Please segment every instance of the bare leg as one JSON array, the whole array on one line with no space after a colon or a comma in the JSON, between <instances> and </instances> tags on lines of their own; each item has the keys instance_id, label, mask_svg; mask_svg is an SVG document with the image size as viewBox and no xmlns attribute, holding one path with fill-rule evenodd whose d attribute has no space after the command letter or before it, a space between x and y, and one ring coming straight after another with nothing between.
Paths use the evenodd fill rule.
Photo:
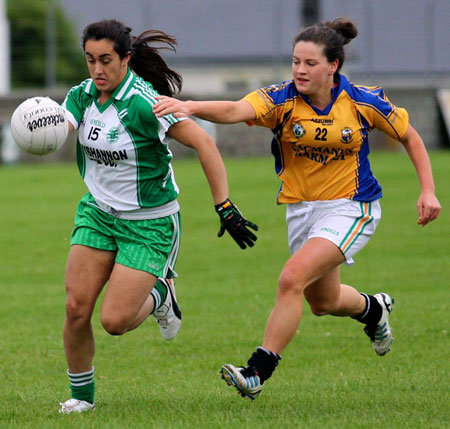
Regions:
<instances>
[{"instance_id":1,"label":"bare leg","mask_svg":"<svg viewBox=\"0 0 450 429\"><path fill-rule=\"evenodd\" d=\"M309 302L318 303L315 311L321 314L352 315L363 311L364 299L352 288L348 286L341 287L339 279L339 266L345 259L338 247L328 240L320 238L312 238L287 261L280 276L275 306L268 320L263 343L263 347L273 352L280 354L293 338L298 328L301 319L303 294L312 300Z\"/></svg>"},{"instance_id":2,"label":"bare leg","mask_svg":"<svg viewBox=\"0 0 450 429\"><path fill-rule=\"evenodd\" d=\"M78 245L73 245L70 251L66 271L66 316L63 334L65 353L70 373L86 372L91 370L95 351L95 345L91 322L91 317L98 297L111 272L114 262L115 253Z\"/></svg>"},{"instance_id":3,"label":"bare leg","mask_svg":"<svg viewBox=\"0 0 450 429\"><path fill-rule=\"evenodd\" d=\"M304 295L310 306L313 313L319 316L325 315L342 316L353 316L362 313L365 307L365 300L358 291L351 286L340 283L340 269L338 267L315 282L305 289Z\"/></svg>"},{"instance_id":4,"label":"bare leg","mask_svg":"<svg viewBox=\"0 0 450 429\"><path fill-rule=\"evenodd\" d=\"M365 300L356 290L349 286L340 284L340 273L339 266L345 259L341 251L334 243L322 238L312 238L287 261L280 276L279 281L276 302L268 320L264 337L263 348L257 348L248 361L244 369L237 368L233 365L229 364L224 365L221 370L222 377L228 385L235 387L241 395L254 399L258 396L261 391L263 384L272 374L278 364L279 356L295 335L301 319L302 311L303 295L307 298L315 314L353 315L363 312Z\"/></svg>"},{"instance_id":5,"label":"bare leg","mask_svg":"<svg viewBox=\"0 0 450 429\"><path fill-rule=\"evenodd\" d=\"M154 306L154 299L149 295L158 278L147 272L136 270L116 263L110 278L102 305L101 314L102 323L106 331L114 335L120 335L137 327L145 320L152 311Z\"/></svg>"}]
</instances>

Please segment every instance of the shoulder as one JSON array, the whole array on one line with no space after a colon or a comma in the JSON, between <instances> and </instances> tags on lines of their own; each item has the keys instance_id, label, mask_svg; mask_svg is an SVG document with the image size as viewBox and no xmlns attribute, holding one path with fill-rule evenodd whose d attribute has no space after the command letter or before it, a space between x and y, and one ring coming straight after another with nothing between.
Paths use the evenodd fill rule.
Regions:
<instances>
[{"instance_id":1,"label":"shoulder","mask_svg":"<svg viewBox=\"0 0 450 429\"><path fill-rule=\"evenodd\" d=\"M90 88L93 84L93 79L89 78L77 85L72 87L68 92L68 96L70 94L76 94L76 93L80 94L85 93L89 93Z\"/></svg>"},{"instance_id":2,"label":"shoulder","mask_svg":"<svg viewBox=\"0 0 450 429\"><path fill-rule=\"evenodd\" d=\"M74 114L80 114L93 102L93 98L91 92L96 90L92 79L86 79L78 85L71 88L68 92L63 103L64 108Z\"/></svg>"},{"instance_id":3,"label":"shoulder","mask_svg":"<svg viewBox=\"0 0 450 429\"><path fill-rule=\"evenodd\" d=\"M69 90L66 96L65 101L67 107L73 106L71 107L83 108L87 107L92 102L93 98L93 94L96 90L93 80L89 78L81 82L80 84L73 87Z\"/></svg>"},{"instance_id":4,"label":"shoulder","mask_svg":"<svg viewBox=\"0 0 450 429\"><path fill-rule=\"evenodd\" d=\"M274 84L266 87L259 90L265 94L276 104L281 104L294 98L298 96L298 92L295 87L293 80L289 80L278 84Z\"/></svg>"},{"instance_id":5,"label":"shoulder","mask_svg":"<svg viewBox=\"0 0 450 429\"><path fill-rule=\"evenodd\" d=\"M155 97L158 95L156 91L154 91L152 85L147 82L138 76L136 76L132 84L125 94L120 99L117 103L121 104L122 108L126 107L129 118L133 118L133 121L137 123L146 123L154 121L153 106L157 101Z\"/></svg>"},{"instance_id":6,"label":"shoulder","mask_svg":"<svg viewBox=\"0 0 450 429\"><path fill-rule=\"evenodd\" d=\"M152 84L146 81L137 75L132 88L127 95L129 111L132 112L135 119L147 124L150 122L155 125L158 123L162 124L164 128L167 128L182 120L174 117L171 113L160 118L156 117L153 112L153 106L159 101L155 98L160 95L153 87Z\"/></svg>"},{"instance_id":7,"label":"shoulder","mask_svg":"<svg viewBox=\"0 0 450 429\"><path fill-rule=\"evenodd\" d=\"M136 76L132 89L129 94L132 99L136 102L153 106L157 102L156 98L159 94L153 87L150 83L138 76Z\"/></svg>"},{"instance_id":8,"label":"shoulder","mask_svg":"<svg viewBox=\"0 0 450 429\"><path fill-rule=\"evenodd\" d=\"M293 100L298 97L299 94L292 80L280 83L261 88L246 95L244 99L254 106L263 106L270 110L282 106L288 102Z\"/></svg>"},{"instance_id":9,"label":"shoulder","mask_svg":"<svg viewBox=\"0 0 450 429\"><path fill-rule=\"evenodd\" d=\"M391 108L391 104L386 96L383 88L379 86L369 86L358 84L354 84L348 81L343 84L343 89L355 103L362 106L373 107L373 108L383 110L387 107Z\"/></svg>"},{"instance_id":10,"label":"shoulder","mask_svg":"<svg viewBox=\"0 0 450 429\"><path fill-rule=\"evenodd\" d=\"M394 138L398 139L405 132L409 122L408 112L404 108L400 108L391 103L389 99L386 95L383 88L378 86L372 86L358 85L347 82L344 89L352 100L357 110L369 123L371 127L377 128L385 132Z\"/></svg>"},{"instance_id":11,"label":"shoulder","mask_svg":"<svg viewBox=\"0 0 450 429\"><path fill-rule=\"evenodd\" d=\"M384 89L379 86L369 86L351 83L347 81L344 76L345 81L342 85L342 91L345 91L352 100L357 110L366 118L372 117L374 118L380 116L384 118L388 118L397 110L396 106L392 104L386 95Z\"/></svg>"}]
</instances>

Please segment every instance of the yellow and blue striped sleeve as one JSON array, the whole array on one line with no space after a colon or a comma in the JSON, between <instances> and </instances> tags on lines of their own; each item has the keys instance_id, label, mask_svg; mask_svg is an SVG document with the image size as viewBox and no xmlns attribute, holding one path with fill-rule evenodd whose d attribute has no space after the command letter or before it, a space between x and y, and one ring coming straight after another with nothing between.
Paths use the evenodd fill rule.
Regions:
<instances>
[{"instance_id":1,"label":"yellow and blue striped sleeve","mask_svg":"<svg viewBox=\"0 0 450 429\"><path fill-rule=\"evenodd\" d=\"M378 129L396 140L400 140L406 132L409 122L409 115L405 108L398 107L391 103L389 99L381 88L377 87L361 87L360 85L359 89L368 94L367 101L363 98L356 100L357 109L367 121L371 129Z\"/></svg>"}]
</instances>

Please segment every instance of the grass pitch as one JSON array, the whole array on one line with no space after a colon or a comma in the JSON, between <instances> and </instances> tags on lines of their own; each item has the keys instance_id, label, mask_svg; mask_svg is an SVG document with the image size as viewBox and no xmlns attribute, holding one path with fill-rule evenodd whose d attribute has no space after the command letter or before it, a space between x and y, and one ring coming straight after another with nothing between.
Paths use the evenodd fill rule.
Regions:
<instances>
[{"instance_id":1,"label":"grass pitch","mask_svg":"<svg viewBox=\"0 0 450 429\"><path fill-rule=\"evenodd\" d=\"M413 167L404 153L372 153L372 168L384 187L383 217L372 241L356 258L356 266L342 269L342 280L368 293L387 291L397 300L391 320L395 339L391 353L382 358L375 355L361 325L347 318L314 317L306 304L298 335L285 351L279 367L255 402L240 397L219 378L219 367L224 363L244 364L255 347L261 343L266 320L274 302L277 278L288 253L283 207L274 204L279 183L273 171L272 159L226 159L230 184L230 196L248 218L260 226L256 247L242 251L229 237L217 238L218 222L200 165L194 160L175 161L174 167L181 194L183 235L178 265L178 293L184 319L180 334L174 342L164 342L153 319L146 321L140 328L121 337L111 337L102 330L97 309L92 320L96 337L96 411L79 415L58 415L58 402L69 398L61 331L64 318L64 271L75 207L85 189L74 164L4 166L0 168L1 207L0 212L0 327L0 428L375 428L449 428L449 330L450 220L449 152L431 153L437 189L443 209L440 219L424 228L417 226L416 201L419 189Z\"/></svg>"}]
</instances>

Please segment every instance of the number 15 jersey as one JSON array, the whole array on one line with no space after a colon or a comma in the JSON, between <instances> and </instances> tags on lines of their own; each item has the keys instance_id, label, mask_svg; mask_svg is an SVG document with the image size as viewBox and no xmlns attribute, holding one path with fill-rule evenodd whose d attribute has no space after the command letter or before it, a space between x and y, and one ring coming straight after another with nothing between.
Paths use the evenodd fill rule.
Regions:
<instances>
[{"instance_id":1,"label":"number 15 jersey","mask_svg":"<svg viewBox=\"0 0 450 429\"><path fill-rule=\"evenodd\" d=\"M277 203L295 203L303 201L331 200L344 198L367 202L374 201L382 196L381 187L371 171L368 158L369 152L368 133L375 128L379 129L397 140L403 136L408 126L408 114L405 109L395 107L386 97L382 88L354 85L348 81L344 75L338 75L339 81L337 86L332 89L332 102L322 111L310 104L308 97L298 92L293 81L289 81L257 90L247 95L244 100L250 103L256 112L256 119L247 124L268 127L273 131L272 152L274 156L276 172L282 181Z\"/></svg>"},{"instance_id":2,"label":"number 15 jersey","mask_svg":"<svg viewBox=\"0 0 450 429\"><path fill-rule=\"evenodd\" d=\"M98 101L100 94L91 78L70 90L63 104L69 120L78 131L77 154L78 168L90 192L98 204L117 211L124 212L146 209L161 208L164 216L178 210L177 197L179 192L171 165L172 155L166 139L166 132L174 123L181 121L170 114L158 119L153 113L153 106L156 102L155 98L158 94L149 83L128 70L127 74L113 93L108 101L100 105Z\"/></svg>"}]
</instances>

